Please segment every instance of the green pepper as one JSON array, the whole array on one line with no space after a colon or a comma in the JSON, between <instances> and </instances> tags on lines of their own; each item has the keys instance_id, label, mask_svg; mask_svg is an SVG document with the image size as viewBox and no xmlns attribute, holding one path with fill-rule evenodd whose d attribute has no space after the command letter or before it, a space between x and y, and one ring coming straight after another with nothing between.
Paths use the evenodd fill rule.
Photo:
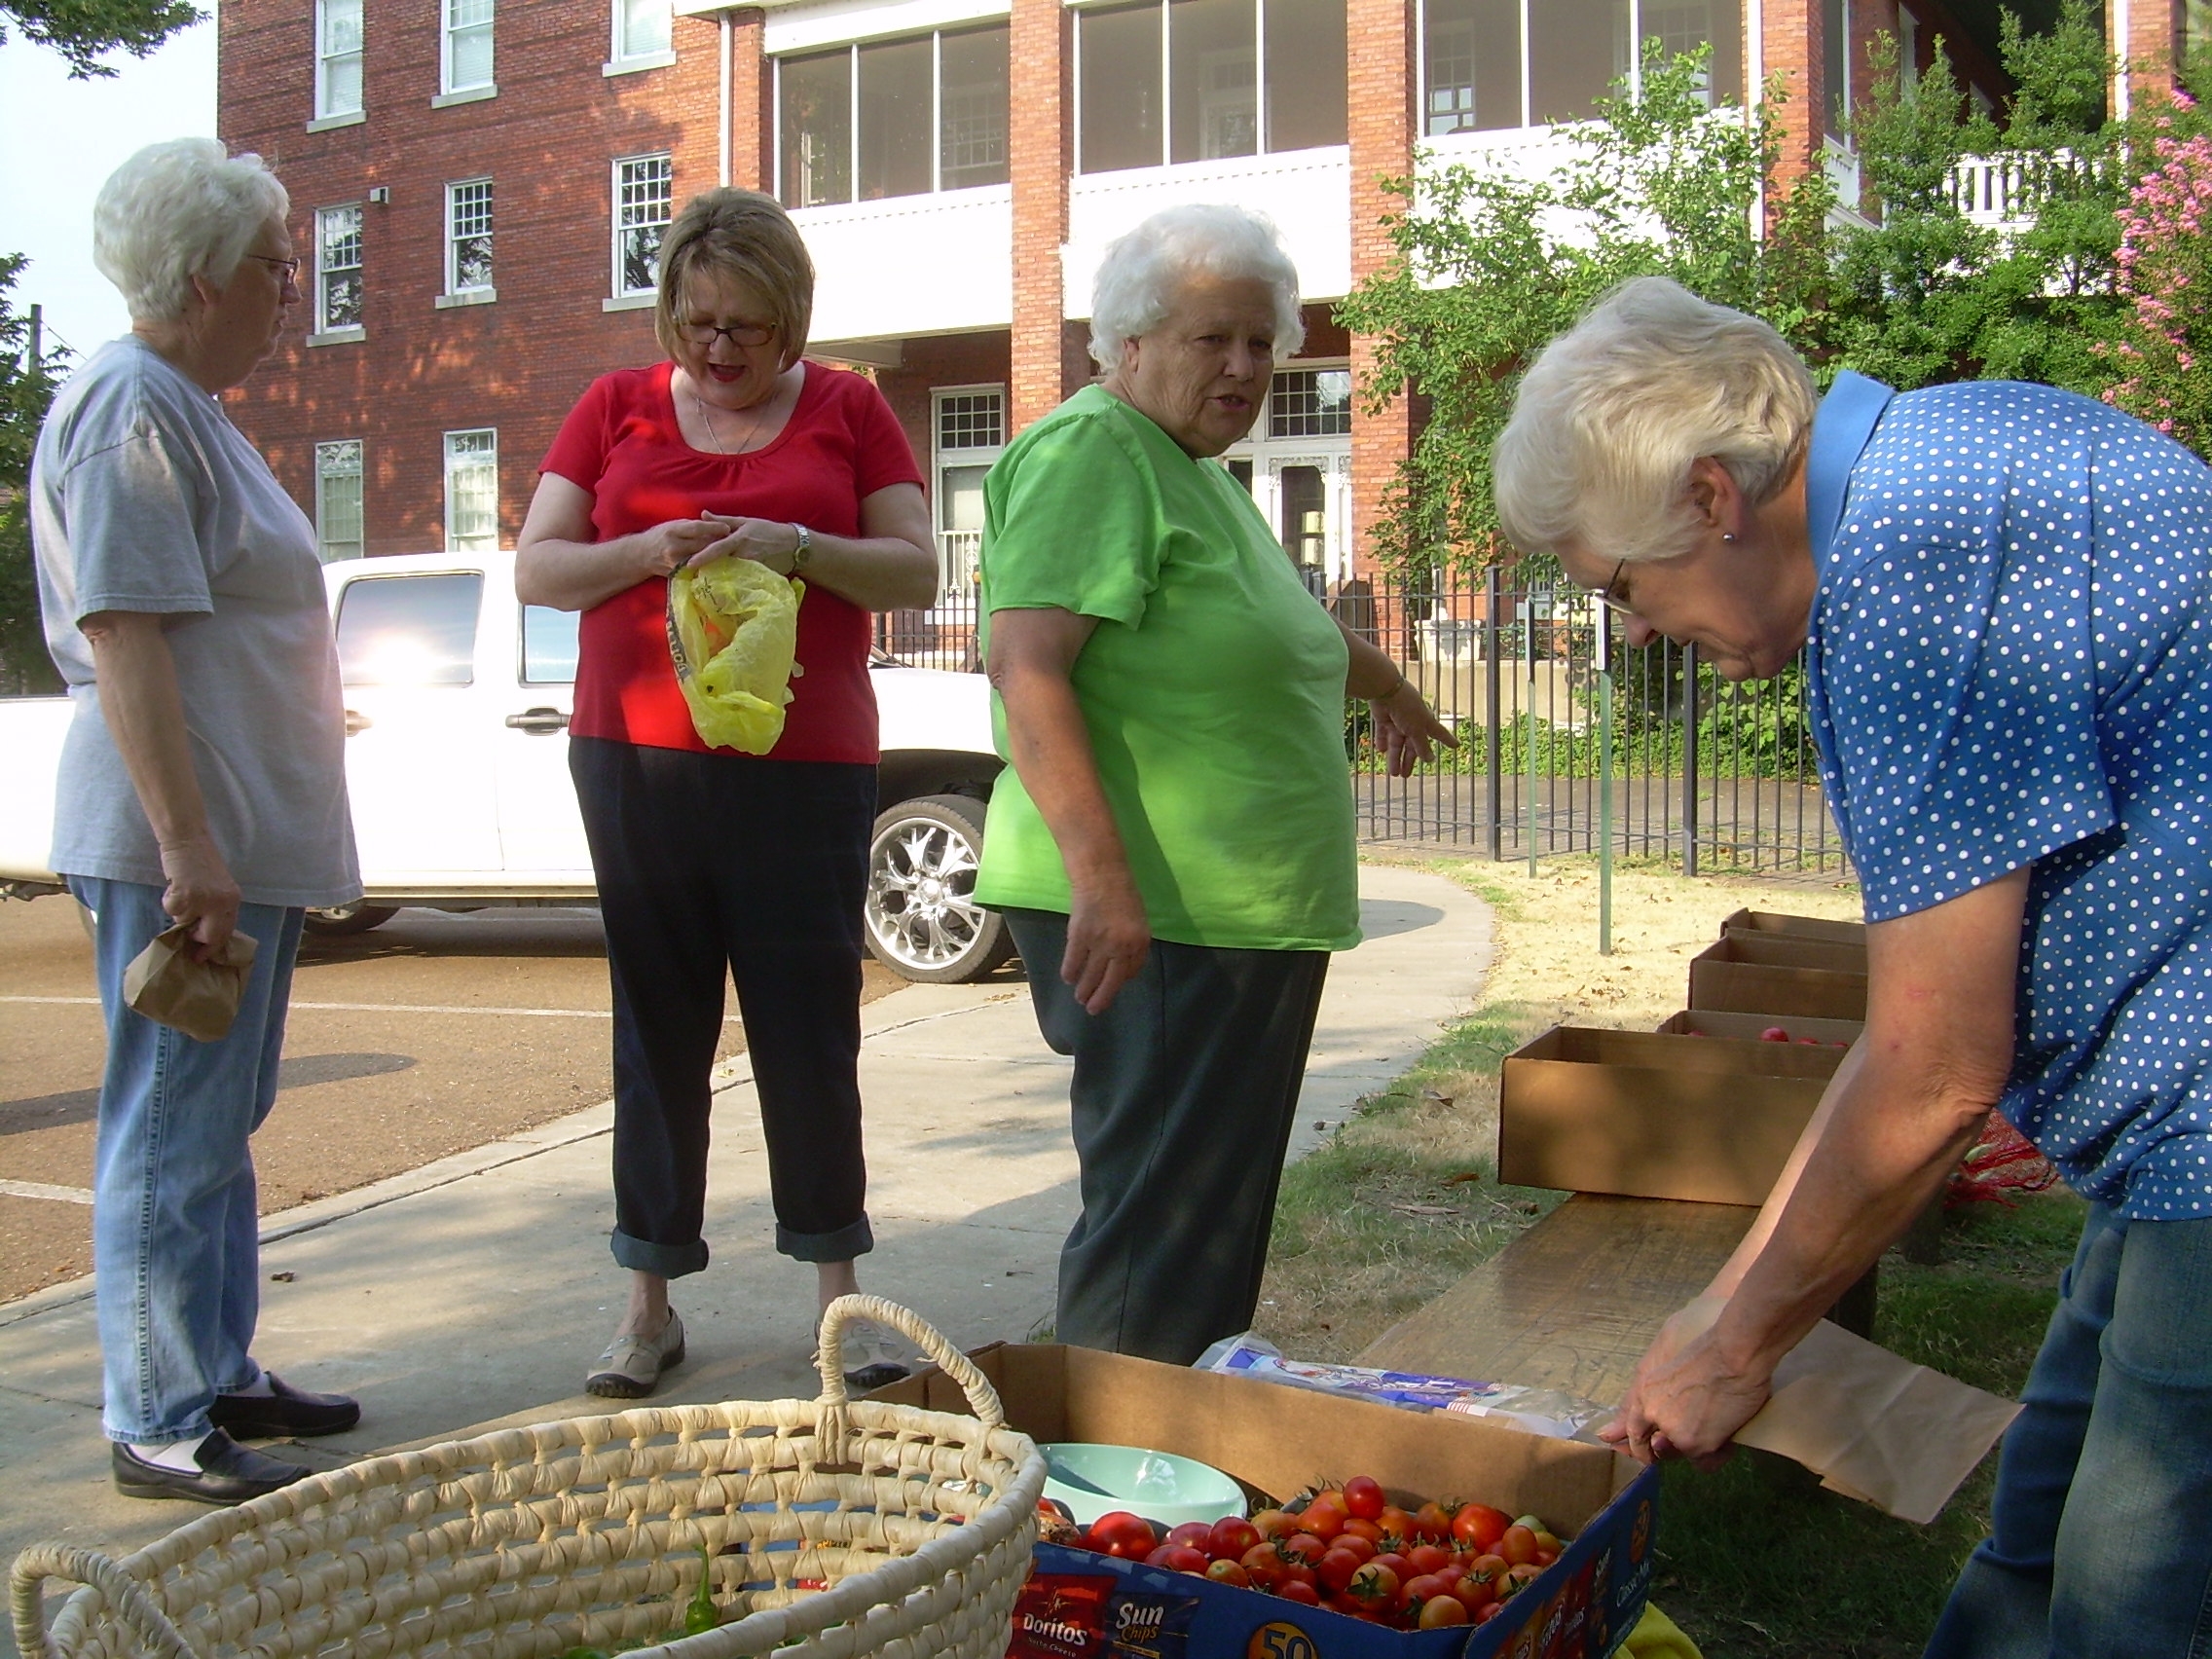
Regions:
<instances>
[{"instance_id":1,"label":"green pepper","mask_svg":"<svg viewBox=\"0 0 2212 1659\"><path fill-rule=\"evenodd\" d=\"M686 1609L683 1621L683 1635L696 1635L718 1628L722 1619L713 1598L712 1557L706 1546L700 1545L699 1550L702 1563L702 1578Z\"/></svg>"}]
</instances>

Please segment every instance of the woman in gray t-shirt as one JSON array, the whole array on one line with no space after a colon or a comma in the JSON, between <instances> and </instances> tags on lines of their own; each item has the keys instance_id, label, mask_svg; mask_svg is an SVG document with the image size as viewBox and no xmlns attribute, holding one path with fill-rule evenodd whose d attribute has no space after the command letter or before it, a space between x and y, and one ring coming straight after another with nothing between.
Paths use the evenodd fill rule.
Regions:
<instances>
[{"instance_id":1,"label":"woman in gray t-shirt","mask_svg":"<svg viewBox=\"0 0 2212 1659\"><path fill-rule=\"evenodd\" d=\"M306 907L345 904L360 895L345 789L338 670L312 527L215 400L270 355L297 291L284 190L253 155L232 158L212 139L182 139L142 149L108 179L95 205L95 260L129 301L133 332L97 350L54 403L30 475L32 522L47 640L77 707L59 765L53 865L94 917L96 971L110 1038L95 1149L94 1261L113 1478L125 1494L232 1503L272 1491L309 1472L232 1439L338 1432L358 1420L354 1400L293 1389L261 1369L250 1352L257 1316L257 1203L248 1138L274 1103L289 984ZM204 961L241 933L258 945L238 1018L225 1038L206 1044L131 1012L122 992L124 970L152 938L175 925L188 930L190 953Z\"/></svg>"}]
</instances>

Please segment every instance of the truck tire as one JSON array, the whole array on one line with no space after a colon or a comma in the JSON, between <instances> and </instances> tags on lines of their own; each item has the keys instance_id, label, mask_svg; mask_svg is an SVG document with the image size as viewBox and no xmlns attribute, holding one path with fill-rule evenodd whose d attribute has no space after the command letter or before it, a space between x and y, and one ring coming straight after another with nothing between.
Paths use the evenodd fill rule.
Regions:
<instances>
[{"instance_id":1,"label":"truck tire","mask_svg":"<svg viewBox=\"0 0 2212 1659\"><path fill-rule=\"evenodd\" d=\"M870 846L865 918L868 946L879 961L907 979L930 983L966 983L1002 966L1014 954L1014 942L1001 915L975 904L972 894L983 839L983 804L961 794L920 796L891 807L876 818Z\"/></svg>"},{"instance_id":2,"label":"truck tire","mask_svg":"<svg viewBox=\"0 0 2212 1659\"><path fill-rule=\"evenodd\" d=\"M307 932L323 937L342 937L367 932L381 925L397 913L397 907L356 903L350 905L322 909L311 909L307 912L304 925Z\"/></svg>"}]
</instances>

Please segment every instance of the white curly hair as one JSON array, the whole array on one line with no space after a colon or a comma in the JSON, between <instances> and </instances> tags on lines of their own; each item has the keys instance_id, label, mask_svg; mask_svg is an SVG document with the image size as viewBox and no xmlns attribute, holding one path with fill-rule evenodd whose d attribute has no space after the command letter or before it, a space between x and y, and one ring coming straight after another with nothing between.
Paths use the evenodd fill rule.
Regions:
<instances>
[{"instance_id":1,"label":"white curly hair","mask_svg":"<svg viewBox=\"0 0 2212 1659\"><path fill-rule=\"evenodd\" d=\"M1094 279L1089 354L1105 370L1119 365L1124 341L1144 337L1167 317L1180 285L1194 276L1264 281L1273 291L1276 314L1275 353L1278 359L1294 354L1305 340L1298 275L1273 222L1265 214L1233 204L1186 204L1161 209L1109 244Z\"/></svg>"},{"instance_id":2,"label":"white curly hair","mask_svg":"<svg viewBox=\"0 0 2212 1659\"><path fill-rule=\"evenodd\" d=\"M182 313L197 276L220 287L228 284L265 221L288 214L288 194L256 154L230 156L219 141L204 136L159 141L136 152L117 168L98 192L93 210L93 259L98 270L118 287L134 321L172 321Z\"/></svg>"}]
</instances>

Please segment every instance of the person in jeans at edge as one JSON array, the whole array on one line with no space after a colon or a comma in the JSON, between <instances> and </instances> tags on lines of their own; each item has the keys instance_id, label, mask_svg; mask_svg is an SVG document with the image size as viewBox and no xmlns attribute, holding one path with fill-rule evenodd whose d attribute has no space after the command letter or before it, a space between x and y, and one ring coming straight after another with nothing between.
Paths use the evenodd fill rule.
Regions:
<instances>
[{"instance_id":1,"label":"person in jeans at edge","mask_svg":"<svg viewBox=\"0 0 2212 1659\"><path fill-rule=\"evenodd\" d=\"M611 1250L631 1275L628 1308L585 1385L598 1396L644 1397L686 1352L683 1323L668 1303L669 1279L702 1272L712 1067L722 1030L725 975L734 978L764 1125L780 1252L815 1266L820 1306L857 1288L854 1259L871 1249L857 1073L866 866L876 799L877 712L867 671L871 610L925 606L937 592L938 563L918 468L897 418L867 379L804 361L815 272L795 226L772 198L724 188L694 198L666 231L653 315L666 361L599 378L571 412L546 458L518 545L516 587L523 602L582 612L570 758L601 897L613 996L615 1228ZM728 554L803 581L793 694L780 738L765 756L711 748L698 736L676 676L665 621L669 575ZM843 1346L853 1386L875 1387L906 1374L886 1334L864 1321L848 1327Z\"/></svg>"},{"instance_id":2,"label":"person in jeans at edge","mask_svg":"<svg viewBox=\"0 0 2212 1659\"><path fill-rule=\"evenodd\" d=\"M1004 910L1023 960L1045 1041L1076 1061L1070 1094L1083 1206L1059 1260L1057 1339L1183 1365L1249 1325L1329 953L1358 942L1355 833L1344 747L1344 699L1362 697L1396 776L1452 739L1396 664L1317 604L1248 494L1215 458L1245 436L1265 403L1274 363L1304 339L1297 275L1271 222L1237 206L1181 206L1157 213L1111 245L1095 279L1091 353L1107 374L1020 434L986 477L981 570L984 649L1007 760L990 805L976 898Z\"/></svg>"},{"instance_id":3,"label":"person in jeans at edge","mask_svg":"<svg viewBox=\"0 0 2212 1659\"><path fill-rule=\"evenodd\" d=\"M95 970L109 1038L95 1140L93 1250L112 1479L126 1495L231 1504L271 1492L311 1471L236 1443L238 1438L334 1434L359 1420L355 1400L293 1389L251 1356L258 1312L258 1204L248 1138L274 1106L293 967L307 908L344 905L361 897L346 789L339 673L313 528L217 401L272 353L298 291L285 191L255 155L229 156L215 139L186 138L146 147L117 168L94 202L94 261L126 297L133 331L95 350L56 398L39 438L29 485L45 638L76 706L59 763L52 865L93 919ZM159 933L189 928L189 954L203 961L241 932L258 944L236 1021L223 1039L204 1043L130 1011L122 992L125 969Z\"/></svg>"},{"instance_id":4,"label":"person in jeans at edge","mask_svg":"<svg viewBox=\"0 0 2212 1659\"><path fill-rule=\"evenodd\" d=\"M1643 1359L1607 1436L1644 1461L1675 1455L1710 1465L1768 1397L1775 1365L1932 1198L1998 1108L2089 1202L2081 1240L2001 1456L1990 1535L1965 1565L1926 1650L1933 1659L2196 1659L2212 1640L2212 1103L2206 983L2212 969L2212 469L2169 437L2104 404L2042 386L1981 381L1900 392L1846 371L1821 400L1800 358L1764 323L1648 276L1619 286L1530 367L1493 458L1504 532L1525 552L1547 552L1626 618L1629 643L1693 642L1726 679L1769 678L1807 649L1810 710L1827 799L1863 888L1869 974L1865 1035L1837 1071L1761 1216L1704 1302L1670 1320Z\"/></svg>"}]
</instances>

